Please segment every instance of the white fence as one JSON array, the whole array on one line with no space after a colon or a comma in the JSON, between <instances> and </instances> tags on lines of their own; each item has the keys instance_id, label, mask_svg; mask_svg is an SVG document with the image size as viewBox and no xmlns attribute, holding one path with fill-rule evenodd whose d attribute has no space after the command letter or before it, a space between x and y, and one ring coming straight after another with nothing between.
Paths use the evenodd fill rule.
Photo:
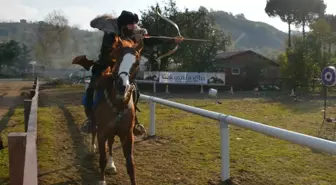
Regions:
<instances>
[{"instance_id":1,"label":"white fence","mask_svg":"<svg viewBox=\"0 0 336 185\"><path fill-rule=\"evenodd\" d=\"M203 84L187 83L183 83L179 84L173 83L164 83L156 81L148 80L136 80L137 84L153 84L153 92L156 93L156 85L159 84L163 84L167 85L166 90L167 92L168 90L168 86L171 85L189 85L198 86L196 85L200 86L200 93L204 93L203 87L206 86L214 87L217 86L225 86L225 84Z\"/></svg>"},{"instance_id":2,"label":"white fence","mask_svg":"<svg viewBox=\"0 0 336 185\"><path fill-rule=\"evenodd\" d=\"M332 154L336 154L336 142L334 142L311 136L275 127L252 121L247 120L224 114L216 112L206 110L167 100L147 95L141 94L140 98L149 101L150 105L150 118L149 135L154 137L155 133L155 104L158 103L170 107L178 109L208 118L219 121L220 127L220 137L221 173L221 180L225 181L230 179L229 147L229 129L228 125L231 124L236 126L245 128L253 131L284 140L297 144L308 147L315 150Z\"/></svg>"}]
</instances>

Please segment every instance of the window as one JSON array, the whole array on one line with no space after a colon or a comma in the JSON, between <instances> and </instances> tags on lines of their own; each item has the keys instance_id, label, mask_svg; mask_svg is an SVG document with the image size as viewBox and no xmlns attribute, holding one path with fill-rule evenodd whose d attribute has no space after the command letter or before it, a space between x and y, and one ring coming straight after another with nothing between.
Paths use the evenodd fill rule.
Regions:
<instances>
[{"instance_id":1,"label":"window","mask_svg":"<svg viewBox=\"0 0 336 185\"><path fill-rule=\"evenodd\" d=\"M231 71L232 75L240 75L240 68L232 68Z\"/></svg>"}]
</instances>

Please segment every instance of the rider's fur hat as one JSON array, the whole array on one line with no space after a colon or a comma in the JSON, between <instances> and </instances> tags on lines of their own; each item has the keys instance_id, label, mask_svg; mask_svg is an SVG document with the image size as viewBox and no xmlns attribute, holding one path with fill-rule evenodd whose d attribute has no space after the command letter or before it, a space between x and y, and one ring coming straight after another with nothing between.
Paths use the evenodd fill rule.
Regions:
<instances>
[{"instance_id":1,"label":"rider's fur hat","mask_svg":"<svg viewBox=\"0 0 336 185\"><path fill-rule=\"evenodd\" d=\"M128 24L137 24L139 21L138 15L135 13L134 13L127 11L123 10L119 17L118 16L117 23L119 29L120 29Z\"/></svg>"},{"instance_id":2,"label":"rider's fur hat","mask_svg":"<svg viewBox=\"0 0 336 185\"><path fill-rule=\"evenodd\" d=\"M93 28L96 28L105 32L110 33L116 33L118 32L117 19L118 18L114 18L110 15L106 14L99 16L94 19L90 22L90 26Z\"/></svg>"}]
</instances>

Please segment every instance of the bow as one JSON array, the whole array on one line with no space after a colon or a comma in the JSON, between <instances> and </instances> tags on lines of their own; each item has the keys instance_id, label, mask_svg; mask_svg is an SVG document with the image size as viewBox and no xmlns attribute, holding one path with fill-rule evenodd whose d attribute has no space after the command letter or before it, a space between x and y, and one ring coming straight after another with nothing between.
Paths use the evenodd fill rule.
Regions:
<instances>
[{"instance_id":1,"label":"bow","mask_svg":"<svg viewBox=\"0 0 336 185\"><path fill-rule=\"evenodd\" d=\"M157 15L171 24L177 29L178 36L181 38L183 38L180 32L180 30L177 24L172 21L169 19L163 16L159 11L158 6L156 10ZM178 47L179 49L179 45L178 43L175 47L175 48L160 56L156 59L158 61L159 67L160 68L161 59L172 54L177 51Z\"/></svg>"},{"instance_id":2,"label":"bow","mask_svg":"<svg viewBox=\"0 0 336 185\"><path fill-rule=\"evenodd\" d=\"M178 35L177 37L158 36L150 36L148 35L144 37L151 38L155 38L172 39L179 39L183 40L198 41L208 41L210 40L201 39L185 38L181 35L180 30L177 24L171 20L166 17L165 17L159 12L159 8L157 6L156 11L157 15L171 24L176 28ZM156 59L158 63L160 69L160 67L161 59L172 54L177 51L178 47L179 49L179 45L178 43L175 47L175 48L160 56Z\"/></svg>"}]
</instances>

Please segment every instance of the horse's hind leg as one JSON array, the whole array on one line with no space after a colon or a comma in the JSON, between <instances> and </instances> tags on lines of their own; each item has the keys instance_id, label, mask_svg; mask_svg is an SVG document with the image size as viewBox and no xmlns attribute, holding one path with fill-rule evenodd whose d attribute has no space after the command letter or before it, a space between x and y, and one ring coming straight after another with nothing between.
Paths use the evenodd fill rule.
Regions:
<instances>
[{"instance_id":1,"label":"horse's hind leg","mask_svg":"<svg viewBox=\"0 0 336 185\"><path fill-rule=\"evenodd\" d=\"M112 170L113 173L116 173L117 172L116 167L113 160L112 151L112 146L114 142L114 136L111 137L110 138L109 136L108 141L109 157L107 165L107 168Z\"/></svg>"},{"instance_id":2,"label":"horse's hind leg","mask_svg":"<svg viewBox=\"0 0 336 185\"><path fill-rule=\"evenodd\" d=\"M105 147L106 139L102 132L102 136L99 132L98 135L98 147L100 156L99 159L100 174L100 178L99 185L106 185L105 176L106 162L107 164L106 149Z\"/></svg>"},{"instance_id":3,"label":"horse's hind leg","mask_svg":"<svg viewBox=\"0 0 336 185\"><path fill-rule=\"evenodd\" d=\"M129 133L129 135L126 140L122 143L123 151L124 156L126 160L126 164L127 172L130 178L131 184L132 185L136 185L135 168L133 153L134 140L133 133Z\"/></svg>"},{"instance_id":4,"label":"horse's hind leg","mask_svg":"<svg viewBox=\"0 0 336 185\"><path fill-rule=\"evenodd\" d=\"M92 135L91 140L90 151L93 155L96 151L96 149L95 140L97 132L95 131L93 131L91 137Z\"/></svg>"}]
</instances>

